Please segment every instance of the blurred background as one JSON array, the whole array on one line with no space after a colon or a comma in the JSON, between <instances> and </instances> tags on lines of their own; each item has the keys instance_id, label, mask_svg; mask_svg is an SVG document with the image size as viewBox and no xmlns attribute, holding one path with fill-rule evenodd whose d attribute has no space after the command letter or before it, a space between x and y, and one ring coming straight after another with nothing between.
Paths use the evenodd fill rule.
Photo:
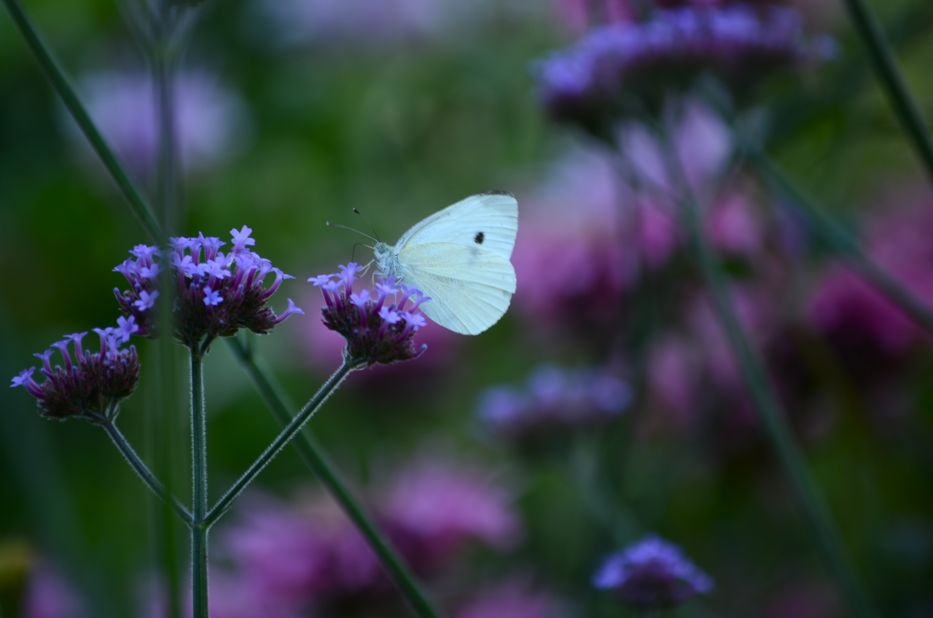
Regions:
<instances>
[{"instance_id":1,"label":"blurred background","mask_svg":"<svg viewBox=\"0 0 933 618\"><path fill-rule=\"evenodd\" d=\"M415 361L355 373L310 425L319 440L419 573L445 614L470 618L640 615L617 595L593 585L605 558L654 534L677 546L705 577L697 595L670 616L849 616L753 410L668 201L620 174L616 159L593 135L548 118L536 63L603 23L640 23L652 2L398 0L380 3L329 0L208 1L193 9L177 76L176 106L183 195L179 233L222 236L244 224L253 228L257 251L293 276L272 301L280 310L289 296L307 311L252 342L295 402L304 402L339 363L342 340L319 324L320 295L304 279L370 256L359 237L324 225L333 220L391 240L431 212L473 193L505 189L519 198L520 229L514 257L519 290L505 319L480 337L461 337L430 327L418 334L430 349ZM673 137L696 191L704 196L703 227L731 275L736 308L766 362L815 480L822 489L868 594L886 616L933 616L933 358L928 335L815 242L811 232L736 156L732 128L702 96L677 92L684 102ZM0 267L7 281L0 306L0 374L12 377L62 334L114 323L118 311L111 290L124 282L112 269L133 245L148 241L4 13L0 22ZM100 430L84 422L47 422L22 390L3 389L0 435L0 616L162 616L161 512ZM933 303L933 190L882 94L840 1L798 0L803 27L826 51L804 69L761 68L767 88L738 91L742 113L760 132L770 154L821 207L862 238L867 252L918 296ZM294 452L286 449L213 532L212 616L405 616L407 610L354 532ZM25 6L132 176L149 196L155 191L156 129L144 2L30 0ZM207 359L211 494L216 498L276 435L277 425L225 345L215 345ZM874 2L922 109L933 110L933 12L923 0ZM166 414L175 415L176 491L188 500L186 413L155 408L154 343L140 341L143 383L123 407L121 426L145 459L152 459L154 426ZM625 157L642 181L664 185L655 139L630 116L616 130Z\"/></svg>"}]
</instances>

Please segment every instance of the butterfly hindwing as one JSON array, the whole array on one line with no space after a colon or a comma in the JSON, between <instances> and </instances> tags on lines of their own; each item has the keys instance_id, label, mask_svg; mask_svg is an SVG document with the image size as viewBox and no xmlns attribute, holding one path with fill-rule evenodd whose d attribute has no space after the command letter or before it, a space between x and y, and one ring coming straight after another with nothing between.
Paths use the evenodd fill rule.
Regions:
<instances>
[{"instance_id":1,"label":"butterfly hindwing","mask_svg":"<svg viewBox=\"0 0 933 618\"><path fill-rule=\"evenodd\" d=\"M481 246L438 242L407 244L399 254L402 269L401 278L406 284L416 286L432 299L420 307L433 322L457 333L475 335L495 324L507 310L516 288L516 280L514 268L507 258Z\"/></svg>"}]
</instances>

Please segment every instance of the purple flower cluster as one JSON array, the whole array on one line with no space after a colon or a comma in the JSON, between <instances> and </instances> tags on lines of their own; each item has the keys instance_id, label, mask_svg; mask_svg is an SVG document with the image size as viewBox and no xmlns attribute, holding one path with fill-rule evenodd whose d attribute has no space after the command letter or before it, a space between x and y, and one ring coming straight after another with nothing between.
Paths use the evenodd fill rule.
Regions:
<instances>
[{"instance_id":1,"label":"purple flower cluster","mask_svg":"<svg viewBox=\"0 0 933 618\"><path fill-rule=\"evenodd\" d=\"M594 30L570 48L556 52L538 63L536 72L540 97L548 112L558 120L579 124L591 130L601 128L605 122L632 109L642 109L645 102L653 104L672 87L681 87L700 71L711 71L730 81L741 85L764 75L771 69L793 66L830 55L832 43L826 38L812 39L805 34L799 14L791 8L774 6L759 8L740 6L708 7L690 6L656 11L644 22L610 24Z\"/></svg>"},{"instance_id":2,"label":"purple flower cluster","mask_svg":"<svg viewBox=\"0 0 933 618\"><path fill-rule=\"evenodd\" d=\"M631 390L626 383L611 372L603 369L585 369L567 370L552 366L542 366L532 373L522 388L502 386L490 389L481 398L478 414L481 420L496 434L512 441L525 442L543 435L564 434L568 429L601 426L616 420L631 400Z\"/></svg>"},{"instance_id":3,"label":"purple flower cluster","mask_svg":"<svg viewBox=\"0 0 933 618\"><path fill-rule=\"evenodd\" d=\"M39 372L46 378L38 383L33 377L36 367L29 367L13 378L11 387L22 387L37 400L40 413L47 418L63 419L75 417L99 423L112 421L118 413L118 404L133 392L139 380L140 365L135 345L124 346L139 329L133 317L126 318L120 317L117 327L95 328L100 341L99 350L84 348L83 341L88 332L73 333L36 356L43 362ZM57 352L61 362L53 364L53 355Z\"/></svg>"},{"instance_id":4,"label":"purple flower cluster","mask_svg":"<svg viewBox=\"0 0 933 618\"><path fill-rule=\"evenodd\" d=\"M675 607L697 595L710 592L713 587L713 580L688 560L676 546L654 536L650 536L624 550L609 557L593 577L593 585L597 588L614 592L625 604L640 610L655 610Z\"/></svg>"},{"instance_id":5,"label":"purple flower cluster","mask_svg":"<svg viewBox=\"0 0 933 618\"><path fill-rule=\"evenodd\" d=\"M376 293L363 289L354 293L353 285L361 266L352 261L345 266L341 265L337 274L322 274L307 280L322 290L325 302L322 312L325 326L343 336L346 341L345 358L354 364L369 366L378 363L385 364L413 359L423 353L427 346L416 346L413 340L414 334L427 322L417 308L429 299L418 289L386 281L376 283Z\"/></svg>"},{"instance_id":6,"label":"purple flower cluster","mask_svg":"<svg viewBox=\"0 0 933 618\"><path fill-rule=\"evenodd\" d=\"M232 336L242 327L263 335L291 315L304 313L289 298L287 310L278 315L266 304L284 280L292 278L249 248L255 245L250 227L244 226L240 230L231 229L231 250L225 254L221 249L226 243L215 237L206 237L201 233L196 237L171 238L171 248L168 253L177 295L174 305L176 337L188 347L197 347L219 336ZM138 245L130 251L132 256L113 269L125 277L130 287L125 290L113 289L121 310L125 315L134 317L140 326L140 335L151 336L157 324L155 310L158 298L159 271L165 265L156 246Z\"/></svg>"},{"instance_id":7,"label":"purple flower cluster","mask_svg":"<svg viewBox=\"0 0 933 618\"><path fill-rule=\"evenodd\" d=\"M372 603L384 605L392 586L377 558L358 531L327 496L315 496L291 504L254 496L252 504L241 511L238 521L224 533L219 553L225 556L231 568L225 570L224 581L235 582L235 589L251 591L257 607L280 615L372 615L371 610L354 613L347 606L372 608ZM387 478L383 490L370 493L378 521L409 564L424 577L440 575L450 568L468 545L481 544L497 548L509 547L520 532L508 492L479 470L431 457L422 457Z\"/></svg>"}]
</instances>

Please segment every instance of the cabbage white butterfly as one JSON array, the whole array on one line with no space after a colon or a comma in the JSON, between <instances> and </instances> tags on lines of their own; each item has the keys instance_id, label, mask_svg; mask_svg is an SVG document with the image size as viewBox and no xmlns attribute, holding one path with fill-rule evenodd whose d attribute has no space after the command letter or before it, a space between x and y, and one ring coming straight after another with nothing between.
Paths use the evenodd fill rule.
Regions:
<instances>
[{"instance_id":1,"label":"cabbage white butterfly","mask_svg":"<svg viewBox=\"0 0 933 618\"><path fill-rule=\"evenodd\" d=\"M510 260L516 237L518 222L517 200L509 194L480 194L468 197L424 219L405 232L394 246L378 241L374 247L375 262L381 275L418 288L432 299L420 308L432 321L454 332L471 335L479 334L495 324L505 313L516 290L516 274Z\"/></svg>"}]
</instances>

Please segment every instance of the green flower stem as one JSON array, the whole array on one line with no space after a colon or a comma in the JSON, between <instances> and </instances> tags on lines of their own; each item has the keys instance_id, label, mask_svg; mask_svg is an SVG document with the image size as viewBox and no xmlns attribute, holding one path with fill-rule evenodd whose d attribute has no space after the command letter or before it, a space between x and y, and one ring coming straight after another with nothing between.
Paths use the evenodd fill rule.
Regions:
<instances>
[{"instance_id":1,"label":"green flower stem","mask_svg":"<svg viewBox=\"0 0 933 618\"><path fill-rule=\"evenodd\" d=\"M237 498L272 460L299 432L343 381L357 366L351 362L345 359L340 366L327 380L305 405L288 423L274 440L233 484L209 512L204 522L208 527L217 521L230 507Z\"/></svg>"},{"instance_id":2,"label":"green flower stem","mask_svg":"<svg viewBox=\"0 0 933 618\"><path fill-rule=\"evenodd\" d=\"M131 209L142 225L152 241L160 242L163 236L162 230L151 210L122 167L111 149L96 127L68 79L46 45L36 31L17 0L3 0L15 24L55 90L126 198Z\"/></svg>"},{"instance_id":3,"label":"green flower stem","mask_svg":"<svg viewBox=\"0 0 933 618\"><path fill-rule=\"evenodd\" d=\"M192 349L190 357L191 434L193 483L192 490L192 509L194 521L191 527L192 596L193 618L208 618L208 534L210 526L206 517L208 506L207 445L206 415L203 385L203 359L199 353Z\"/></svg>"},{"instance_id":4,"label":"green flower stem","mask_svg":"<svg viewBox=\"0 0 933 618\"><path fill-rule=\"evenodd\" d=\"M716 256L704 237L697 200L693 194L678 156L667 139L662 135L661 144L670 178L674 179L680 198L680 211L684 230L711 295L715 312L739 367L765 433L775 450L785 475L790 482L812 527L827 564L852 610L854 615L869 618L876 615L858 582L828 508L807 468L803 457L786 423L785 416L761 361L753 349L742 327L730 298L726 279Z\"/></svg>"},{"instance_id":5,"label":"green flower stem","mask_svg":"<svg viewBox=\"0 0 933 618\"><path fill-rule=\"evenodd\" d=\"M109 421L101 424L101 425L125 459L150 490L163 501L169 504L176 514L190 526L193 521L191 512L176 498L168 493L164 486L145 464L113 421Z\"/></svg>"},{"instance_id":6,"label":"green flower stem","mask_svg":"<svg viewBox=\"0 0 933 618\"><path fill-rule=\"evenodd\" d=\"M904 78L900 71L891 48L877 19L863 0L845 0L846 7L857 32L867 49L875 72L886 92L891 105L903 129L910 139L926 170L929 177L933 182L933 147L926 124L918 106L909 91Z\"/></svg>"},{"instance_id":7,"label":"green flower stem","mask_svg":"<svg viewBox=\"0 0 933 618\"><path fill-rule=\"evenodd\" d=\"M776 193L785 197L780 202L803 217L811 229L829 249L848 260L850 264L868 282L913 320L918 325L933 333L933 309L889 274L864 252L858 240L848 231L829 217L799 190L767 156L754 148L746 152L750 163Z\"/></svg>"},{"instance_id":8,"label":"green flower stem","mask_svg":"<svg viewBox=\"0 0 933 618\"><path fill-rule=\"evenodd\" d=\"M439 615L404 561L367 515L362 505L342 479L322 448L307 431L296 435L293 444L308 468L316 475L364 537L418 616L422 618L435 618ZM226 340L240 364L249 375L273 416L285 429L292 419L291 412L295 407L272 377L255 359L251 348L238 338L233 337Z\"/></svg>"}]
</instances>

